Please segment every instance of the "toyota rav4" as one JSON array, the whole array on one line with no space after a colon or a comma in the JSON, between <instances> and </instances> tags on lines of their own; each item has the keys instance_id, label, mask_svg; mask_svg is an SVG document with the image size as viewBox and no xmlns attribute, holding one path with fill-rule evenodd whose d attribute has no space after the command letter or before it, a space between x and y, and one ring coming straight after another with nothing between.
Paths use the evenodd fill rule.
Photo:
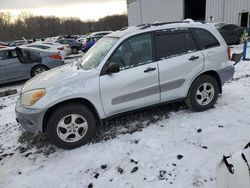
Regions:
<instances>
[{"instance_id":1,"label":"toyota rav4","mask_svg":"<svg viewBox=\"0 0 250 188\"><path fill-rule=\"evenodd\" d=\"M219 95L222 91L222 85L233 77L234 71L233 63L229 59L228 46L216 28L208 24L179 22L167 23L147 24L128 28L114 32L104 37L78 61L39 75L27 82L22 88L20 98L16 106L16 112L17 120L26 131L37 133L41 132L45 133L51 143L61 148L70 149L78 147L88 142L95 134L97 125L101 123L103 119L122 113L158 104L180 100L184 100L189 108L195 111L204 111L213 107Z\"/></svg>"}]
</instances>

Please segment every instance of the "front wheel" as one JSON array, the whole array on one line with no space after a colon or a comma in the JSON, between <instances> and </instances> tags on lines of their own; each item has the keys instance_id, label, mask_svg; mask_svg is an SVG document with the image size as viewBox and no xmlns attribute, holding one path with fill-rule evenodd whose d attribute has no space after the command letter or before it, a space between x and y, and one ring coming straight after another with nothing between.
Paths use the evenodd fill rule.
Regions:
<instances>
[{"instance_id":1,"label":"front wheel","mask_svg":"<svg viewBox=\"0 0 250 188\"><path fill-rule=\"evenodd\" d=\"M47 136L50 142L56 146L65 149L73 149L81 146L87 143L90 139L94 137L96 129L96 121L94 116L90 110L86 106L77 104L71 104L69 105L65 105L61 106L54 111L48 121L47 128Z\"/></svg>"},{"instance_id":2,"label":"front wheel","mask_svg":"<svg viewBox=\"0 0 250 188\"><path fill-rule=\"evenodd\" d=\"M219 85L215 78L212 77L207 75L203 75L195 80L192 85L191 87L188 95L186 101L187 106L195 111L204 111L209 109L212 108L217 100L219 93Z\"/></svg>"}]
</instances>

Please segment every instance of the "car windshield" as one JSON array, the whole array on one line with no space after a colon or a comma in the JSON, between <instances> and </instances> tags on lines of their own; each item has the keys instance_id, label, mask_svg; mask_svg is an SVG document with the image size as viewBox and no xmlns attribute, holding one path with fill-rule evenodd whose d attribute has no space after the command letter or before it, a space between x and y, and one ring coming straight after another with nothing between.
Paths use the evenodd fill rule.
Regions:
<instances>
[{"instance_id":1,"label":"car windshield","mask_svg":"<svg viewBox=\"0 0 250 188\"><path fill-rule=\"evenodd\" d=\"M81 67L86 70L92 69L97 67L106 55L108 52L114 45L117 42L118 38L112 37L106 37L101 39L82 57L81 61L80 59Z\"/></svg>"}]
</instances>

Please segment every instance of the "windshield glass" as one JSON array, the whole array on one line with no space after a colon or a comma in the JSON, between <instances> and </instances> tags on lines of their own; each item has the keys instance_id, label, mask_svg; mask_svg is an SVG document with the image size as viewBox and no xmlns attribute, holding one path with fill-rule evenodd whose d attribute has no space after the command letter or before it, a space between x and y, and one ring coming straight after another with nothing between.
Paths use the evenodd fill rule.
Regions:
<instances>
[{"instance_id":1,"label":"windshield glass","mask_svg":"<svg viewBox=\"0 0 250 188\"><path fill-rule=\"evenodd\" d=\"M101 39L84 55L80 61L81 65L82 68L86 70L92 69L97 67L115 43L117 42L118 38L110 37L106 37Z\"/></svg>"}]
</instances>

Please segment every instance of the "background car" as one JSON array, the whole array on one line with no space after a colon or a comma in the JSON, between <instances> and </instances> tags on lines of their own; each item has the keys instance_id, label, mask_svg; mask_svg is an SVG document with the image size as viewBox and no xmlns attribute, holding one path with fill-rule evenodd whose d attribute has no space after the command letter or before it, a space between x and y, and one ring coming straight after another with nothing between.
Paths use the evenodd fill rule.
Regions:
<instances>
[{"instance_id":1,"label":"background car","mask_svg":"<svg viewBox=\"0 0 250 188\"><path fill-rule=\"evenodd\" d=\"M64 46L57 43L53 43L47 44L49 43L45 43L37 42L39 43L34 43L27 45L26 46L26 47L30 47L34 48L43 49L49 51L55 51L59 50L58 51L61 55L62 59L66 59L64 58L67 57L69 55L67 51L65 49L64 51Z\"/></svg>"},{"instance_id":2,"label":"background car","mask_svg":"<svg viewBox=\"0 0 250 188\"><path fill-rule=\"evenodd\" d=\"M243 27L238 26L238 25L222 23L215 23L214 25L219 31L225 40L228 45L239 44L242 42L242 39L244 35L245 28Z\"/></svg>"},{"instance_id":3,"label":"background car","mask_svg":"<svg viewBox=\"0 0 250 188\"><path fill-rule=\"evenodd\" d=\"M92 33L87 36L86 37L84 41L83 39L83 52L87 52L96 42L104 36L109 34L113 31L102 31L100 32L96 32Z\"/></svg>"},{"instance_id":4,"label":"background car","mask_svg":"<svg viewBox=\"0 0 250 188\"><path fill-rule=\"evenodd\" d=\"M16 81L28 79L40 73L59 66L63 65L63 62L60 54L56 51L53 52L34 48L29 48L25 47L19 48L7 47L9 48L0 49L0 84ZM28 65L22 63L23 61L29 61ZM24 57L26 57L26 60L25 59Z\"/></svg>"},{"instance_id":5,"label":"background car","mask_svg":"<svg viewBox=\"0 0 250 188\"><path fill-rule=\"evenodd\" d=\"M62 40L58 40L54 42L64 45L66 48L70 48L73 54L77 54L80 49L81 51L82 46L80 42L79 44L76 40L72 39L60 39Z\"/></svg>"},{"instance_id":6,"label":"background car","mask_svg":"<svg viewBox=\"0 0 250 188\"><path fill-rule=\"evenodd\" d=\"M14 47L23 45L27 44L27 41L23 40L15 40L17 41L10 42L9 45L10 47Z\"/></svg>"}]
</instances>

